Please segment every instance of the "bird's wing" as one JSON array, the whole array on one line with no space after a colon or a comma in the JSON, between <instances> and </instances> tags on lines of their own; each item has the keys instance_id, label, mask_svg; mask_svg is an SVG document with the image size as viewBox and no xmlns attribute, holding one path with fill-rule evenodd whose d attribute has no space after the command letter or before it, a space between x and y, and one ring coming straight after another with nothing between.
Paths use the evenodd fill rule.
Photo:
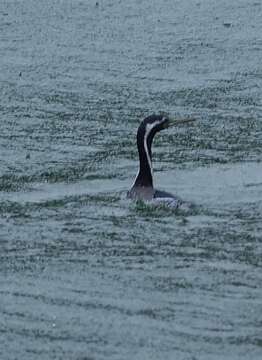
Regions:
<instances>
[{"instance_id":1,"label":"bird's wing","mask_svg":"<svg viewBox=\"0 0 262 360\"><path fill-rule=\"evenodd\" d=\"M179 200L179 198L178 197L173 195L173 194L160 190L158 190L156 189L154 193L154 198L171 198Z\"/></svg>"},{"instance_id":2,"label":"bird's wing","mask_svg":"<svg viewBox=\"0 0 262 360\"><path fill-rule=\"evenodd\" d=\"M173 208L178 208L182 203L181 199L177 197L170 193L163 191L159 190L155 190L154 194L154 198L152 200L153 203L159 205L163 204Z\"/></svg>"}]
</instances>

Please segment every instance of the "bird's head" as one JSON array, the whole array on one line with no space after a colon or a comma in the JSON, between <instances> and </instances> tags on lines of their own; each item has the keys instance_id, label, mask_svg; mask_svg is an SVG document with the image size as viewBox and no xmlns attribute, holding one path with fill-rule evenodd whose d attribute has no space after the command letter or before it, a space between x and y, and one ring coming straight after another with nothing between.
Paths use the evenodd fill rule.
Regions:
<instances>
[{"instance_id":1,"label":"bird's head","mask_svg":"<svg viewBox=\"0 0 262 360\"><path fill-rule=\"evenodd\" d=\"M164 129L182 124L189 123L195 121L195 119L176 119L171 117L167 115L155 115L155 114L147 117L142 121L138 129L138 134L142 135L143 133L143 137L149 138L147 137L153 138L156 133Z\"/></svg>"}]
</instances>

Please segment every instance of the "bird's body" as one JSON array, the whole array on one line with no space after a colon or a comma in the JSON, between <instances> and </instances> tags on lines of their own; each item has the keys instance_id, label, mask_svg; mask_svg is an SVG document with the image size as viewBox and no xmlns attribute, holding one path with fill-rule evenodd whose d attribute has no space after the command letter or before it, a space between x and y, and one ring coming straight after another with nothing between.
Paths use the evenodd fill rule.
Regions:
<instances>
[{"instance_id":1,"label":"bird's body","mask_svg":"<svg viewBox=\"0 0 262 360\"><path fill-rule=\"evenodd\" d=\"M143 120L140 125L137 132L137 145L139 156L139 170L134 183L127 195L129 198L137 200L151 201L157 204L167 204L177 208L182 203L180 199L172 194L155 189L153 185L152 151L151 150L153 139L156 133L166 128L181 123L193 120L182 120L172 121L169 117L161 115L151 115Z\"/></svg>"}]
</instances>

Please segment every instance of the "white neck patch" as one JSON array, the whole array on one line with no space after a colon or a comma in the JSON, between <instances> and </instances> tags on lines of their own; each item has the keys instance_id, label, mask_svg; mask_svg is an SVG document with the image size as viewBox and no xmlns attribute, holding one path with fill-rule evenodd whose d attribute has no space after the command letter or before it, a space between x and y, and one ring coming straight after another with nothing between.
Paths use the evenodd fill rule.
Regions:
<instances>
[{"instance_id":1,"label":"white neck patch","mask_svg":"<svg viewBox=\"0 0 262 360\"><path fill-rule=\"evenodd\" d=\"M144 148L148 162L151 174L152 180L153 178L153 169L151 159L149 153L147 144L147 140L149 135L152 130L153 129L160 124L166 120L166 119L164 116L160 119L162 120L158 120L150 124L147 124L146 126L144 138ZM139 174L139 170L138 168L138 172L134 182L134 185Z\"/></svg>"},{"instance_id":2,"label":"white neck patch","mask_svg":"<svg viewBox=\"0 0 262 360\"><path fill-rule=\"evenodd\" d=\"M151 159L149 153L147 144L147 140L149 135L152 130L153 129L160 124L165 120L165 117L161 118L163 119L154 122L154 123L146 125L146 129L144 139L144 147L146 154L150 169L152 177L153 177L153 169Z\"/></svg>"}]
</instances>

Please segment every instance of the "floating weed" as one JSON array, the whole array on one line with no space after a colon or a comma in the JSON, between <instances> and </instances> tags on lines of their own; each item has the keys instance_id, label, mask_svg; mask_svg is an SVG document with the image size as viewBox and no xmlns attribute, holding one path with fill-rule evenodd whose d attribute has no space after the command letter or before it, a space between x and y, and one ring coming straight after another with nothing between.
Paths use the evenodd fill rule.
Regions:
<instances>
[{"instance_id":1,"label":"floating weed","mask_svg":"<svg viewBox=\"0 0 262 360\"><path fill-rule=\"evenodd\" d=\"M154 204L156 203L145 202L141 200L137 200L139 201L136 201L134 207L134 211L146 217L148 216L151 217L156 217L167 216L172 214L173 215L177 214L178 209L177 208L168 206L168 204L162 203Z\"/></svg>"}]
</instances>

